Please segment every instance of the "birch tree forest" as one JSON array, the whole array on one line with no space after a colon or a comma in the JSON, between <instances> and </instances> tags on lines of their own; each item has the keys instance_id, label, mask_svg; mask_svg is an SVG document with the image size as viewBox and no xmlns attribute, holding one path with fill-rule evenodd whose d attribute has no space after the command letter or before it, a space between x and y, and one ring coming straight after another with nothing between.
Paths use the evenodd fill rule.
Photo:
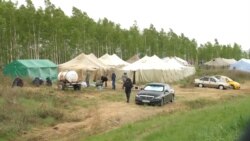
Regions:
<instances>
[{"instance_id":1,"label":"birch tree forest","mask_svg":"<svg viewBox=\"0 0 250 141\"><path fill-rule=\"evenodd\" d=\"M72 16L67 16L61 9L57 7L48 0L44 0L45 6L44 8L36 8L32 2L32 0L26 0L26 4L19 6L17 4L7 0L0 0L0 65L2 66L16 59L49 59L58 64L63 63L71 59L81 53L87 54L92 53L99 57L106 53L112 54L115 53L123 59L126 60L136 54L145 55L156 55L160 57L173 56L177 56L192 62L207 61L213 58L218 57L239 59L243 57L245 58L249 58L249 52L242 51L241 47L242 46L236 43L224 45L219 43L218 39L214 39L214 42L208 42L204 44L197 44L196 39L191 39L184 35L184 33L177 35L170 27L168 31L166 31L162 28L159 32L152 23L148 28L140 29L135 22L129 29L124 29L117 23L115 23L106 18L96 21L89 17L86 12L80 10L75 7L72 8Z\"/></svg>"}]
</instances>

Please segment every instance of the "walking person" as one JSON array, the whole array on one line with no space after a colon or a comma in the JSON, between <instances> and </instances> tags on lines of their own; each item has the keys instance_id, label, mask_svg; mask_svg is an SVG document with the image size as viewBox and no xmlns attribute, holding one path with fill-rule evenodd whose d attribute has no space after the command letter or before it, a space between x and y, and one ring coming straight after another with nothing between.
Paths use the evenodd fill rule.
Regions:
<instances>
[{"instance_id":1,"label":"walking person","mask_svg":"<svg viewBox=\"0 0 250 141\"><path fill-rule=\"evenodd\" d=\"M112 84L112 89L115 90L116 88L115 82L116 80L116 75L114 71L111 76Z\"/></svg>"},{"instance_id":2,"label":"walking person","mask_svg":"<svg viewBox=\"0 0 250 141\"><path fill-rule=\"evenodd\" d=\"M90 85L89 83L90 75L90 74L88 70L86 72L86 76L85 81L88 88Z\"/></svg>"},{"instance_id":3,"label":"walking person","mask_svg":"<svg viewBox=\"0 0 250 141\"><path fill-rule=\"evenodd\" d=\"M122 89L124 89L124 84L126 80L128 77L127 78L127 73L125 71L123 75L122 74L122 78L123 84Z\"/></svg>"},{"instance_id":4,"label":"walking person","mask_svg":"<svg viewBox=\"0 0 250 141\"><path fill-rule=\"evenodd\" d=\"M133 87L133 86L132 82L130 78L127 78L124 84L123 85L124 89L125 87L125 91L127 102L128 104L130 99L131 90Z\"/></svg>"}]
</instances>

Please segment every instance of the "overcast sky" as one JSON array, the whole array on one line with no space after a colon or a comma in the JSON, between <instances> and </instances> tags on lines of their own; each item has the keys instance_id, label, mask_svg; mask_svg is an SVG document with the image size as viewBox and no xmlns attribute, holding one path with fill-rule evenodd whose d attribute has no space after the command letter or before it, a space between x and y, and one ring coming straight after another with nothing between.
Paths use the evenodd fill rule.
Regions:
<instances>
[{"instance_id":1,"label":"overcast sky","mask_svg":"<svg viewBox=\"0 0 250 141\"><path fill-rule=\"evenodd\" d=\"M167 32L171 29L179 35L182 33L190 39L195 39L199 44L203 44L209 41L213 43L215 38L218 39L220 44L229 44L233 45L235 42L241 45L244 50L250 49L250 0L50 0L56 7L60 7L67 15L72 16L72 7L74 6L87 13L89 17L95 20L102 19L105 17L117 24L120 24L122 28L130 28L137 20L137 24L140 29L148 28L150 24L154 25L158 31L162 28ZM32 0L36 7L44 7L44 0ZM25 3L25 0L16 0L21 4Z\"/></svg>"}]
</instances>

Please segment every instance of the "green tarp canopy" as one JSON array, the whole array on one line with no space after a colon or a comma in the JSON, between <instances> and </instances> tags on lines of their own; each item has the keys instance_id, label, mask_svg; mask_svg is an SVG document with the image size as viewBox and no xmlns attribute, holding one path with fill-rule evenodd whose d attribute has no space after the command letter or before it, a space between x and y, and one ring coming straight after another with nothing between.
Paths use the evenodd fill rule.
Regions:
<instances>
[{"instance_id":1,"label":"green tarp canopy","mask_svg":"<svg viewBox=\"0 0 250 141\"><path fill-rule=\"evenodd\" d=\"M10 63L5 66L3 71L4 75L10 76L13 77L20 77L24 78L25 77L33 79L36 77L39 77L43 79L44 80L48 77L52 80L53 80L57 79L58 71L58 67L56 64L49 60L45 59L36 60L32 60L28 59L30 60L17 60Z\"/></svg>"}]
</instances>

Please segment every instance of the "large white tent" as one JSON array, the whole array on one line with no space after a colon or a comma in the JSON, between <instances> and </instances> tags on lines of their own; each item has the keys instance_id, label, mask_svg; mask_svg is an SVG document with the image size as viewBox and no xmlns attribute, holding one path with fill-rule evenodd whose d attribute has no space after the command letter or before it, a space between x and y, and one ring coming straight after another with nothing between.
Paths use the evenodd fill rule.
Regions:
<instances>
[{"instance_id":1,"label":"large white tent","mask_svg":"<svg viewBox=\"0 0 250 141\"><path fill-rule=\"evenodd\" d=\"M59 64L58 67L59 71L75 70L78 73L79 79L83 80L85 78L86 72L87 70L93 72L91 73L93 78L98 76L102 75L107 72L110 68L97 59L97 57L93 54L89 54L87 55L83 53L81 53L81 54L69 61L62 64Z\"/></svg>"},{"instance_id":2,"label":"large white tent","mask_svg":"<svg viewBox=\"0 0 250 141\"><path fill-rule=\"evenodd\" d=\"M183 69L183 66L176 63L167 63L155 55L151 57L147 56L145 56L139 60L129 65L122 68L123 71L130 72L135 72L135 80L137 83L154 82L173 82L181 79L185 77L186 77L185 73Z\"/></svg>"},{"instance_id":3,"label":"large white tent","mask_svg":"<svg viewBox=\"0 0 250 141\"><path fill-rule=\"evenodd\" d=\"M99 60L106 65L113 68L117 68L125 66L129 64L129 63L123 60L115 54L111 55L107 54L105 54L99 58L97 59Z\"/></svg>"},{"instance_id":4,"label":"large white tent","mask_svg":"<svg viewBox=\"0 0 250 141\"><path fill-rule=\"evenodd\" d=\"M187 61L184 60L178 57L166 57L162 59L164 62L172 66L174 66L182 69L182 73L183 77L187 77L194 74L195 72L195 67L188 64Z\"/></svg>"},{"instance_id":5,"label":"large white tent","mask_svg":"<svg viewBox=\"0 0 250 141\"><path fill-rule=\"evenodd\" d=\"M206 66L213 67L228 67L232 64L236 62L236 60L234 59L230 59L220 58L217 58L213 59L205 63Z\"/></svg>"},{"instance_id":6,"label":"large white tent","mask_svg":"<svg viewBox=\"0 0 250 141\"><path fill-rule=\"evenodd\" d=\"M140 59L139 54L135 54L135 55L128 59L127 62L130 63L134 63L134 62L139 60Z\"/></svg>"},{"instance_id":7,"label":"large white tent","mask_svg":"<svg viewBox=\"0 0 250 141\"><path fill-rule=\"evenodd\" d=\"M239 60L239 61L235 63L230 65L230 69L235 70L243 71L246 72L250 72L250 60L248 59L243 59Z\"/></svg>"}]
</instances>

